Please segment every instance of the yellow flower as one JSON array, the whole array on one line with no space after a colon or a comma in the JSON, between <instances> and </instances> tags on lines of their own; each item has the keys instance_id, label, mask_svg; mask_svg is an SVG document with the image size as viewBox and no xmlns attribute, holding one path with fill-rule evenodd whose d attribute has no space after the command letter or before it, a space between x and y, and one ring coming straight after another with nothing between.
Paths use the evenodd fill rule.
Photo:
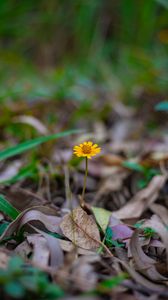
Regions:
<instances>
[{"instance_id":1,"label":"yellow flower","mask_svg":"<svg viewBox=\"0 0 168 300\"><path fill-rule=\"evenodd\" d=\"M101 148L96 144L94 144L90 141L86 142L83 142L85 143L78 145L80 146L74 146L73 150L75 155L79 157L86 157L90 159L91 157L96 155L97 154L101 151Z\"/></svg>"}]
</instances>

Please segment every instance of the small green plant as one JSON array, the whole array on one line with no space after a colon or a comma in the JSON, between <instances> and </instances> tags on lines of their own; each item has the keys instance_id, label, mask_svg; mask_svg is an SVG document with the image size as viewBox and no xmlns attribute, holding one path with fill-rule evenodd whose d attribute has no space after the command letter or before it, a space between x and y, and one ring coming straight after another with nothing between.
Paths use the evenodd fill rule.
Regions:
<instances>
[{"instance_id":1,"label":"small green plant","mask_svg":"<svg viewBox=\"0 0 168 300\"><path fill-rule=\"evenodd\" d=\"M97 288L96 291L97 292L101 294L103 293L107 293L111 291L111 289L121 284L124 280L128 278L128 274L124 273L122 273L118 275L111 278L105 280L100 283Z\"/></svg>"},{"instance_id":2,"label":"small green plant","mask_svg":"<svg viewBox=\"0 0 168 300\"><path fill-rule=\"evenodd\" d=\"M117 242L119 241L113 240L113 232L111 228L109 227L106 228L105 237L105 243L107 246L108 247L114 247L112 246L117 247L122 247L125 245L122 243Z\"/></svg>"},{"instance_id":3,"label":"small green plant","mask_svg":"<svg viewBox=\"0 0 168 300\"><path fill-rule=\"evenodd\" d=\"M141 229L141 227L143 230L143 234L144 232L145 237L154 237L154 236L156 232L153 228L149 227L148 227L142 228L142 227L143 223L143 221L139 221L141 222L136 222L138 223L134 224L134 228Z\"/></svg>"},{"instance_id":4,"label":"small green plant","mask_svg":"<svg viewBox=\"0 0 168 300\"><path fill-rule=\"evenodd\" d=\"M11 219L13 220L17 218L19 214L19 213L15 208L15 207L8 202L4 197L3 195L0 195L0 211L1 211Z\"/></svg>"},{"instance_id":5,"label":"small green plant","mask_svg":"<svg viewBox=\"0 0 168 300\"><path fill-rule=\"evenodd\" d=\"M156 168L146 167L141 165L135 162L131 161L125 161L121 164L125 167L133 171L135 171L140 173L144 176L142 178L137 181L137 185L139 189L145 188L153 177L159 174L160 174L159 170L155 169Z\"/></svg>"},{"instance_id":6,"label":"small green plant","mask_svg":"<svg viewBox=\"0 0 168 300\"><path fill-rule=\"evenodd\" d=\"M53 299L57 299L65 295L61 288L57 285L50 282L48 276L43 272L31 266L25 265L21 258L15 256L10 259L8 265L8 269L0 269L0 289L4 295L7 295L14 299L19 298L27 300L36 298L39 299L49 300Z\"/></svg>"},{"instance_id":7,"label":"small green plant","mask_svg":"<svg viewBox=\"0 0 168 300\"><path fill-rule=\"evenodd\" d=\"M145 227L143 230L145 237L153 237L155 234L156 233L155 230L149 227Z\"/></svg>"},{"instance_id":8,"label":"small green plant","mask_svg":"<svg viewBox=\"0 0 168 300\"><path fill-rule=\"evenodd\" d=\"M140 221L136 223L132 226L134 226L134 228L140 229L142 226L144 221L142 221L144 220Z\"/></svg>"},{"instance_id":9,"label":"small green plant","mask_svg":"<svg viewBox=\"0 0 168 300\"><path fill-rule=\"evenodd\" d=\"M139 180L138 181L137 183L139 188L145 188L153 177L161 173L156 169L154 168L145 167L147 168L144 167L143 174L144 178L143 178Z\"/></svg>"}]
</instances>

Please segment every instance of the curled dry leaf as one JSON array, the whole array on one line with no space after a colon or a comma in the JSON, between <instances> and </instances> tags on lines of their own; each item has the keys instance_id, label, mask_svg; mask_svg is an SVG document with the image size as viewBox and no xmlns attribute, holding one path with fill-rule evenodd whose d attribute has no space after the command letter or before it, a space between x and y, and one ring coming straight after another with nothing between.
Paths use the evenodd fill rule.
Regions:
<instances>
[{"instance_id":1,"label":"curled dry leaf","mask_svg":"<svg viewBox=\"0 0 168 300\"><path fill-rule=\"evenodd\" d=\"M59 240L60 239L55 238L52 236L45 233L43 233L43 236L46 238L50 252L50 266L54 268L55 271L57 267L58 268L62 265L64 260L63 253L63 252L60 245Z\"/></svg>"},{"instance_id":2,"label":"curled dry leaf","mask_svg":"<svg viewBox=\"0 0 168 300\"><path fill-rule=\"evenodd\" d=\"M144 211L157 199L160 190L163 186L167 178L166 176L162 175L158 175L154 177L153 177L151 181L147 187L139 191L125 206L118 210L114 212L113 211L113 216L120 219L139 218Z\"/></svg>"},{"instance_id":3,"label":"curled dry leaf","mask_svg":"<svg viewBox=\"0 0 168 300\"><path fill-rule=\"evenodd\" d=\"M31 234L33 235L29 235L27 238L28 243L33 247L33 250L32 261L35 265L40 267L44 267L48 266L49 256L49 250L48 248L46 239L39 234Z\"/></svg>"},{"instance_id":4,"label":"curled dry leaf","mask_svg":"<svg viewBox=\"0 0 168 300\"><path fill-rule=\"evenodd\" d=\"M34 210L32 209L23 215L20 221L19 228L19 230L22 226L31 221L38 221L42 223L49 231L54 232L60 233L59 225L61 221L61 217L54 216L50 215L46 215L43 213L35 209Z\"/></svg>"},{"instance_id":5,"label":"curled dry leaf","mask_svg":"<svg viewBox=\"0 0 168 300\"><path fill-rule=\"evenodd\" d=\"M47 268L48 266L47 271L55 272L57 268L58 268L62 265L64 260L63 253L63 252L60 246L60 240L36 228L32 226L32 227L38 234L38 235L30 235L28 236L26 241L23 242L14 249L15 253L20 255L23 259L27 259L31 252L32 252L32 247L31 249L30 244L34 244L35 246L36 240L36 236L38 236L42 239L44 239L45 240L41 243L45 243L45 249L42 248L44 247L38 247L38 241L36 247L34 247L34 251L37 253L33 253L33 260L34 264L41 268L45 268L46 270L45 265ZM47 260L47 264L44 264L44 261L43 256L45 259L45 255L47 256L43 251L43 249L46 253L48 252L49 256ZM42 260L42 264L39 259L41 255L40 251L42 251L43 252L42 256ZM32 236L33 236L33 242L32 240ZM47 250L46 252L46 248L47 246Z\"/></svg>"},{"instance_id":6,"label":"curled dry leaf","mask_svg":"<svg viewBox=\"0 0 168 300\"><path fill-rule=\"evenodd\" d=\"M24 211L12 222L11 222L2 235L1 234L0 241L1 241L5 238L10 236L15 232L16 232L24 225L30 222L31 221L39 221L45 227L52 232L56 232L58 233L60 229L59 228L59 224L61 220L61 218L55 216L49 215L46 214L52 211L49 208L41 206L37 207L36 207L28 209Z\"/></svg>"},{"instance_id":7,"label":"curled dry leaf","mask_svg":"<svg viewBox=\"0 0 168 300\"><path fill-rule=\"evenodd\" d=\"M1 241L5 238L10 237L14 233L16 233L24 224L28 224L31 230L32 232L32 229L36 232L40 234L41 238L34 240L34 262L42 267L46 266L49 261L46 256L50 255L50 265L53 271L57 269L63 262L63 252L60 246L58 239L48 234L37 228L38 224L34 226L27 223L34 221L38 221L47 229L52 232L59 232L59 225L61 218L51 215L45 215L53 211L49 208L45 207L35 207L26 210L19 215L7 228L1 236L0 241ZM16 252L20 251L23 255L23 249L17 249ZM43 258L40 265L40 258L42 254ZM30 243L30 239L28 236L28 240ZM49 250L49 255L48 253Z\"/></svg>"},{"instance_id":8,"label":"curled dry leaf","mask_svg":"<svg viewBox=\"0 0 168 300\"><path fill-rule=\"evenodd\" d=\"M166 227L161 221L161 219L156 215L154 215L150 218L152 219L147 220L144 222L142 227L150 227L156 231L160 237L166 249L167 261L167 271L168 269L168 231Z\"/></svg>"},{"instance_id":9,"label":"curled dry leaf","mask_svg":"<svg viewBox=\"0 0 168 300\"><path fill-rule=\"evenodd\" d=\"M156 203L152 204L150 207L150 210L155 214L159 216L163 223L167 226L168 226L168 210L164 206L160 204L154 204Z\"/></svg>"},{"instance_id":10,"label":"curled dry leaf","mask_svg":"<svg viewBox=\"0 0 168 300\"><path fill-rule=\"evenodd\" d=\"M62 231L64 235L72 241L75 245L85 249L92 250L97 250L100 246L100 236L98 228L92 216L87 214L82 208L78 207L77 207L70 213L64 216L63 220L60 225Z\"/></svg>"},{"instance_id":11,"label":"curled dry leaf","mask_svg":"<svg viewBox=\"0 0 168 300\"><path fill-rule=\"evenodd\" d=\"M30 116L23 115L21 116L20 116L14 119L15 123L19 122L20 123L28 124L29 125L36 129L39 133L45 135L49 134L49 132L46 126L43 125L42 122L40 122L37 118Z\"/></svg>"},{"instance_id":12,"label":"curled dry leaf","mask_svg":"<svg viewBox=\"0 0 168 300\"><path fill-rule=\"evenodd\" d=\"M139 238L139 234L138 236L139 231L137 230L136 229L132 236L130 243L130 247L132 255L134 259L136 266L135 266L137 270L138 270L145 275L145 276L154 281L159 281L168 280L168 278L165 277L160 274L157 270L155 264L156 266L156 261L145 254L140 243Z\"/></svg>"},{"instance_id":13,"label":"curled dry leaf","mask_svg":"<svg viewBox=\"0 0 168 300\"><path fill-rule=\"evenodd\" d=\"M44 232L43 231L36 228L32 226L32 229L33 227L35 231L39 233L46 239L48 248L50 252L50 271L54 272L61 266L62 266L64 260L63 253L63 252L60 245L60 241L59 239L54 237L51 235Z\"/></svg>"},{"instance_id":14,"label":"curled dry leaf","mask_svg":"<svg viewBox=\"0 0 168 300\"><path fill-rule=\"evenodd\" d=\"M32 249L27 240L24 241L17 246L14 250L14 251L16 254L17 255L21 256L22 259L27 259L27 257L31 254L32 250Z\"/></svg>"},{"instance_id":15,"label":"curled dry leaf","mask_svg":"<svg viewBox=\"0 0 168 300\"><path fill-rule=\"evenodd\" d=\"M136 282L140 284L147 289L145 290L149 292L149 293L154 292L160 294L166 295L168 296L167 288L164 286L160 284L156 283L154 283L143 276L139 273L126 262L121 260L117 258L114 258L114 262L115 261L122 265L122 266Z\"/></svg>"}]
</instances>

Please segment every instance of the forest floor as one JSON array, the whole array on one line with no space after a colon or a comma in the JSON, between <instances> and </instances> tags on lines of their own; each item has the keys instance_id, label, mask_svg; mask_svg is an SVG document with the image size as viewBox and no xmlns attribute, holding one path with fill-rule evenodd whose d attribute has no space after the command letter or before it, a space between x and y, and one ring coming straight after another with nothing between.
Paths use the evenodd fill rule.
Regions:
<instances>
[{"instance_id":1,"label":"forest floor","mask_svg":"<svg viewBox=\"0 0 168 300\"><path fill-rule=\"evenodd\" d=\"M136 95L139 105L132 106L121 103L119 97L103 89L94 87L94 94L90 87L84 92L93 97L94 101L77 101L71 98L58 101L46 99L7 101L0 108L1 117L0 124L0 264L0 292L4 299L64 299L69 300L74 299L93 300L104 299L155 300L168 299L168 171L167 167L168 153L168 136L166 131L167 121L166 103L158 104L163 97L142 91ZM85 174L85 158L77 157L73 154L73 147L86 141L91 141L101 147L101 152L89 161L84 205L81 198ZM73 127L77 131L69 131ZM54 135L60 132L60 136Z\"/></svg>"}]
</instances>

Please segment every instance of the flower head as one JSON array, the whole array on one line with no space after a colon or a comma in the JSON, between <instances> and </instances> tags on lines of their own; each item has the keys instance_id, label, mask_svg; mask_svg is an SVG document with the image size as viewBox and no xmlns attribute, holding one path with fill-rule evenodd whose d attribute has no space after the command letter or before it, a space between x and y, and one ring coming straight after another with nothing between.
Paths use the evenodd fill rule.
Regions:
<instances>
[{"instance_id":1,"label":"flower head","mask_svg":"<svg viewBox=\"0 0 168 300\"><path fill-rule=\"evenodd\" d=\"M73 150L75 155L79 157L86 157L90 159L91 157L96 155L97 154L101 151L101 148L96 144L94 144L90 141L86 142L83 142L85 143L78 145L80 146L74 146Z\"/></svg>"}]
</instances>

